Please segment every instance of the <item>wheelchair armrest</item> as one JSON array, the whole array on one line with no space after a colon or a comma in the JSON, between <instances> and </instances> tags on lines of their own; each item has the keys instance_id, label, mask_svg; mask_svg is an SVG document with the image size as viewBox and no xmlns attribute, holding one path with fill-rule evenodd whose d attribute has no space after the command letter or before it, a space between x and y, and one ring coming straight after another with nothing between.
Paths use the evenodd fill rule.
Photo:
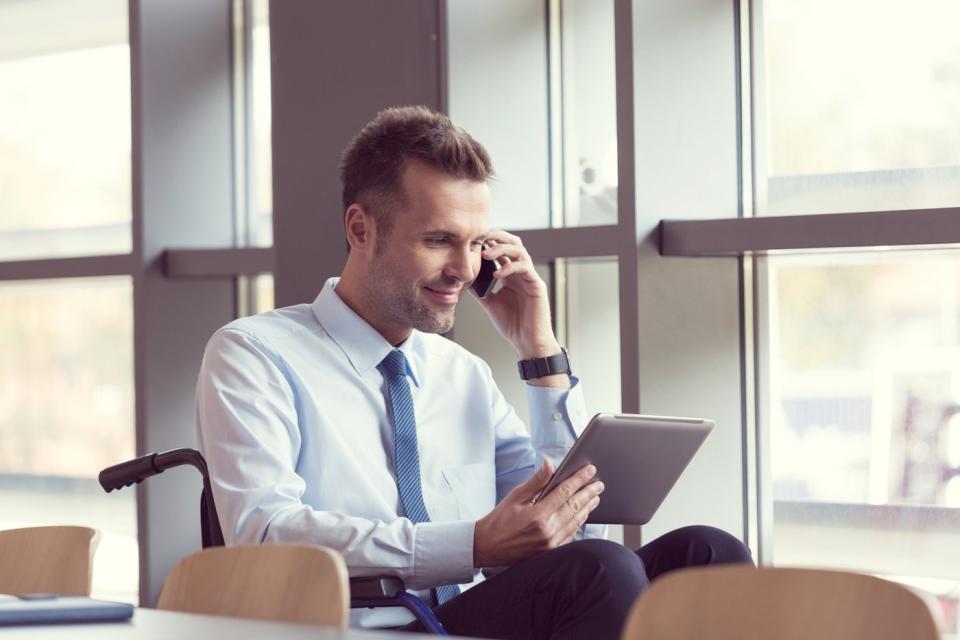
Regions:
<instances>
[{"instance_id":1,"label":"wheelchair armrest","mask_svg":"<svg viewBox=\"0 0 960 640\"><path fill-rule=\"evenodd\" d=\"M350 597L367 599L372 598L390 598L406 589L402 580L396 577L377 576L375 577L354 577L349 579L350 587Z\"/></svg>"}]
</instances>

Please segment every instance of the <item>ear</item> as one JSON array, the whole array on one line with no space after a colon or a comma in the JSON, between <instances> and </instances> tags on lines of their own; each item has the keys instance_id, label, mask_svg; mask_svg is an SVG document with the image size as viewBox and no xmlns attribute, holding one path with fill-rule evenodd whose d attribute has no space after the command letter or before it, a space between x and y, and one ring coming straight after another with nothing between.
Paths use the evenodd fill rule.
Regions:
<instances>
[{"instance_id":1,"label":"ear","mask_svg":"<svg viewBox=\"0 0 960 640\"><path fill-rule=\"evenodd\" d=\"M375 224L372 218L360 204L354 203L346 210L344 219L346 239L351 251L357 251L364 252L373 249L375 242Z\"/></svg>"}]
</instances>

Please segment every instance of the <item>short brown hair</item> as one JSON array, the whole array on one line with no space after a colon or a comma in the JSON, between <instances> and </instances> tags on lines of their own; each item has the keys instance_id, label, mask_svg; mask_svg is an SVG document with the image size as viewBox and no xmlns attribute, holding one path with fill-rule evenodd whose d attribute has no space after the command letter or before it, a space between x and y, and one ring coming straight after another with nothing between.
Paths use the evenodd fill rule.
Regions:
<instances>
[{"instance_id":1,"label":"short brown hair","mask_svg":"<svg viewBox=\"0 0 960 640\"><path fill-rule=\"evenodd\" d=\"M447 116L422 106L405 106L383 109L355 136L343 153L340 168L344 213L354 203L362 204L374 218L381 229L381 238L392 228L391 202L402 196L401 187L402 172L407 160L418 160L453 177L481 182L492 178L494 174L491 158L485 148L465 131L455 126Z\"/></svg>"}]
</instances>

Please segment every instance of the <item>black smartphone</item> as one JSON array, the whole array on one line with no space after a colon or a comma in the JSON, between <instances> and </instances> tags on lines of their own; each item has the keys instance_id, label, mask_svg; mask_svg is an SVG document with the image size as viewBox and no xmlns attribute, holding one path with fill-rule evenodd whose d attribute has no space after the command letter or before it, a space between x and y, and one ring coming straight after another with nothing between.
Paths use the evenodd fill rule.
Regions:
<instances>
[{"instance_id":1,"label":"black smartphone","mask_svg":"<svg viewBox=\"0 0 960 640\"><path fill-rule=\"evenodd\" d=\"M492 290L496 282L493 274L500 269L500 264L495 260L482 259L479 272L471 286L476 294L481 298L486 297ZM483 248L488 249L488 245L484 243Z\"/></svg>"}]
</instances>

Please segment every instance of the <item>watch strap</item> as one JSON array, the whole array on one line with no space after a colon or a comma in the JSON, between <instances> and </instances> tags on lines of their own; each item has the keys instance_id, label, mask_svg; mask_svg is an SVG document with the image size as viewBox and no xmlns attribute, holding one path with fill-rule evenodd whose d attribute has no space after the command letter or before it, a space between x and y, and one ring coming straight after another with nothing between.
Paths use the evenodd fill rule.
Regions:
<instances>
[{"instance_id":1,"label":"watch strap","mask_svg":"<svg viewBox=\"0 0 960 640\"><path fill-rule=\"evenodd\" d=\"M561 348L561 352L550 356L522 360L518 361L518 369L520 377L523 381L557 374L570 373L569 359L565 348Z\"/></svg>"}]
</instances>

